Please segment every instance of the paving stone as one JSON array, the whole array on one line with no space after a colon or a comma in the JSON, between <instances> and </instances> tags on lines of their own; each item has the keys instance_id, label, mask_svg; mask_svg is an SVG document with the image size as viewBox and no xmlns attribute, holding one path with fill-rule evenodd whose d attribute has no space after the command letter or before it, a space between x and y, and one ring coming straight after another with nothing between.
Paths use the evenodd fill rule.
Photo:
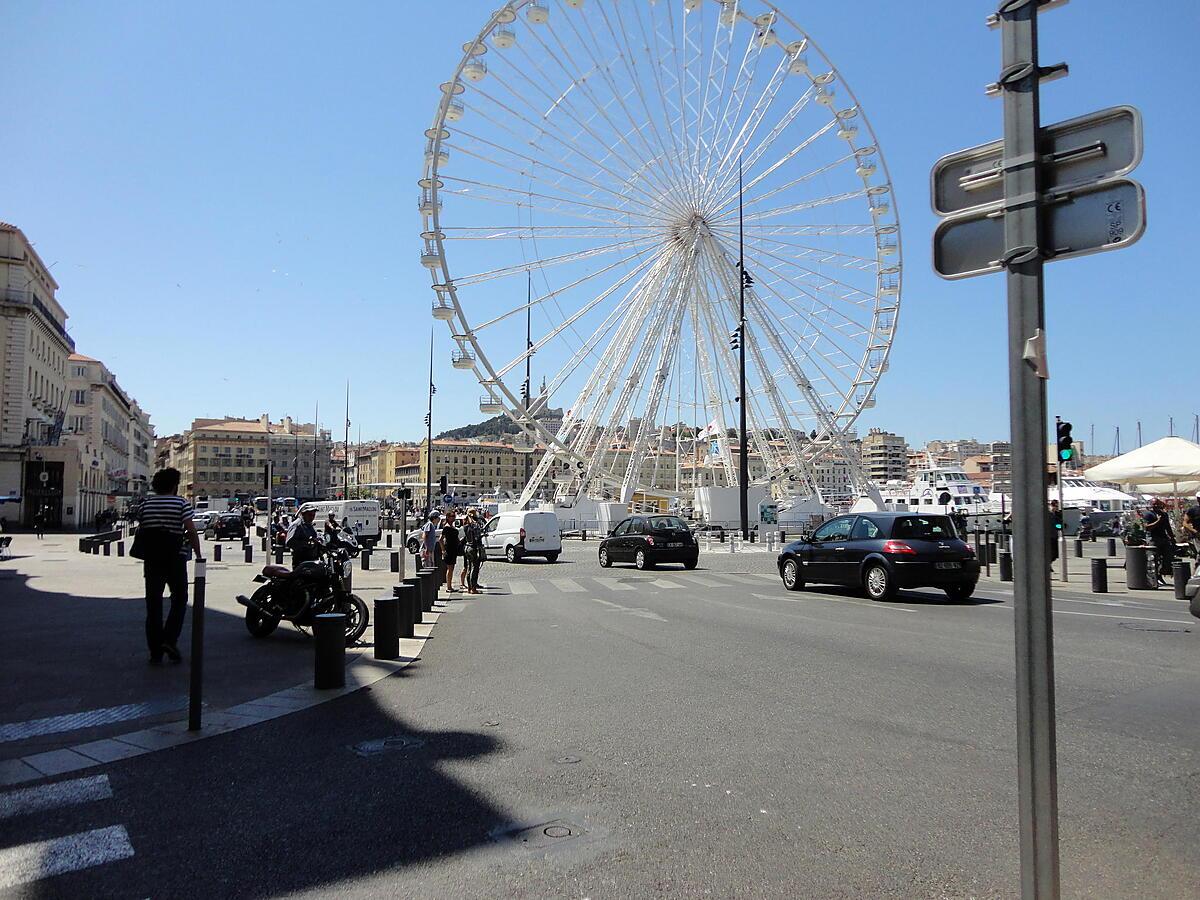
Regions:
<instances>
[{"instance_id":1,"label":"paving stone","mask_svg":"<svg viewBox=\"0 0 1200 900\"><path fill-rule=\"evenodd\" d=\"M75 746L70 749L103 763L113 762L145 753L145 749L137 747L111 739L103 739Z\"/></svg>"},{"instance_id":2,"label":"paving stone","mask_svg":"<svg viewBox=\"0 0 1200 900\"><path fill-rule=\"evenodd\" d=\"M25 762L46 776L53 776L97 765L95 760L69 749L58 749L22 757Z\"/></svg>"}]
</instances>

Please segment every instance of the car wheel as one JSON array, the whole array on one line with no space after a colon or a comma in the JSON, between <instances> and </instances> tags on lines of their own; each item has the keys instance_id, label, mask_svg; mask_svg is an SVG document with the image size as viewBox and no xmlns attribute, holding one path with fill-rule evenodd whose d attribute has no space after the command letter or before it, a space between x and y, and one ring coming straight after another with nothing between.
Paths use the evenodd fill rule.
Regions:
<instances>
[{"instance_id":1,"label":"car wheel","mask_svg":"<svg viewBox=\"0 0 1200 900\"><path fill-rule=\"evenodd\" d=\"M781 575L785 588L790 591L798 591L803 590L804 584L799 561L794 558L790 558L785 560L782 570Z\"/></svg>"},{"instance_id":2,"label":"car wheel","mask_svg":"<svg viewBox=\"0 0 1200 900\"><path fill-rule=\"evenodd\" d=\"M967 600L972 596L975 589L975 584L969 584L965 585L954 585L944 589L949 600L953 602L963 602Z\"/></svg>"},{"instance_id":3,"label":"car wheel","mask_svg":"<svg viewBox=\"0 0 1200 900\"><path fill-rule=\"evenodd\" d=\"M640 548L635 555L635 567L640 570L645 570L653 568L654 564L648 559L644 550Z\"/></svg>"},{"instance_id":4,"label":"car wheel","mask_svg":"<svg viewBox=\"0 0 1200 900\"><path fill-rule=\"evenodd\" d=\"M611 567L611 560L610 560L607 548L601 547L598 556L600 567L605 568Z\"/></svg>"},{"instance_id":5,"label":"car wheel","mask_svg":"<svg viewBox=\"0 0 1200 900\"><path fill-rule=\"evenodd\" d=\"M863 585L868 598L877 601L890 600L895 596L896 590L892 577L886 568L880 564L872 564L865 571L863 577Z\"/></svg>"},{"instance_id":6,"label":"car wheel","mask_svg":"<svg viewBox=\"0 0 1200 900\"><path fill-rule=\"evenodd\" d=\"M419 542L415 539L411 539L413 540L408 541L407 546L409 553L413 554L417 554L419 551Z\"/></svg>"},{"instance_id":7,"label":"car wheel","mask_svg":"<svg viewBox=\"0 0 1200 900\"><path fill-rule=\"evenodd\" d=\"M546 560L550 563L554 563L558 560L560 553L558 552L548 552L545 556Z\"/></svg>"},{"instance_id":8,"label":"car wheel","mask_svg":"<svg viewBox=\"0 0 1200 900\"><path fill-rule=\"evenodd\" d=\"M505 558L510 563L514 563L518 562L520 558L520 554L516 547L510 544L505 551Z\"/></svg>"},{"instance_id":9,"label":"car wheel","mask_svg":"<svg viewBox=\"0 0 1200 900\"><path fill-rule=\"evenodd\" d=\"M691 570L696 568L698 564L698 558L692 558L694 559L685 560L684 565L686 569Z\"/></svg>"}]
</instances>

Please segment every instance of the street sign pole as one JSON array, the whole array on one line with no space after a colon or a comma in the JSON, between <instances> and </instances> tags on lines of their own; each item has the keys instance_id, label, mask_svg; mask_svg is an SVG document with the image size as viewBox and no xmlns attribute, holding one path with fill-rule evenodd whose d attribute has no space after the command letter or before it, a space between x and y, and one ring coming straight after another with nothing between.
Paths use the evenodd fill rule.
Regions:
<instances>
[{"instance_id":1,"label":"street sign pole","mask_svg":"<svg viewBox=\"0 0 1200 900\"><path fill-rule=\"evenodd\" d=\"M1059 867L1054 686L1045 457L1047 415L1045 381L1048 376L1045 352L1039 137L1040 121L1039 86L1041 77L1037 49L1038 0L1003 0L999 8L1002 48L1001 86L1004 114L1005 262L1008 304L1011 442L1012 446L1016 692L1022 898L1048 900L1059 897Z\"/></svg>"}]
</instances>

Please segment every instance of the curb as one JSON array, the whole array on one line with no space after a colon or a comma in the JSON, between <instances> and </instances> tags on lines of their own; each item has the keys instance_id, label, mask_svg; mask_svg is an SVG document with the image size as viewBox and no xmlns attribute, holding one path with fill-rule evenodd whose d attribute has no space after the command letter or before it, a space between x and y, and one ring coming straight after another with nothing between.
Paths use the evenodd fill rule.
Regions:
<instances>
[{"instance_id":1,"label":"curb","mask_svg":"<svg viewBox=\"0 0 1200 900\"><path fill-rule=\"evenodd\" d=\"M432 621L414 625L415 638L400 638L401 659L389 661L375 660L364 651L358 651L346 667L344 688L317 691L309 682L301 684L221 710L206 712L200 732L187 731L187 718L103 739L0 761L0 786L10 786L52 777L196 742L256 725L340 698L393 675L417 659L441 614L440 609L426 614Z\"/></svg>"}]
</instances>

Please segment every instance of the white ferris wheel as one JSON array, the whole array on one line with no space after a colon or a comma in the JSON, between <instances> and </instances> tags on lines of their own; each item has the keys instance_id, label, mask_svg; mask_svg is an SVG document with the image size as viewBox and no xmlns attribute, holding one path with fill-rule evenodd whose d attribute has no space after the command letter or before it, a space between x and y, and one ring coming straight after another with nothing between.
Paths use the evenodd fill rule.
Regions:
<instances>
[{"instance_id":1,"label":"white ferris wheel","mask_svg":"<svg viewBox=\"0 0 1200 900\"><path fill-rule=\"evenodd\" d=\"M891 184L878 142L852 90L809 36L774 4L763 0L512 0L492 14L447 80L427 139L419 205L423 221L421 260L433 276L433 316L451 329L453 367L472 372L481 384L480 412L507 415L521 428L515 447L539 455L522 501L550 490L567 502L586 494L628 501L638 493L677 495L698 484L737 485L738 361L731 337L739 322L739 219L749 288L745 291L746 410L754 479L787 493L820 496L817 461L844 455L847 436L885 373L901 300L900 234Z\"/></svg>"}]
</instances>

